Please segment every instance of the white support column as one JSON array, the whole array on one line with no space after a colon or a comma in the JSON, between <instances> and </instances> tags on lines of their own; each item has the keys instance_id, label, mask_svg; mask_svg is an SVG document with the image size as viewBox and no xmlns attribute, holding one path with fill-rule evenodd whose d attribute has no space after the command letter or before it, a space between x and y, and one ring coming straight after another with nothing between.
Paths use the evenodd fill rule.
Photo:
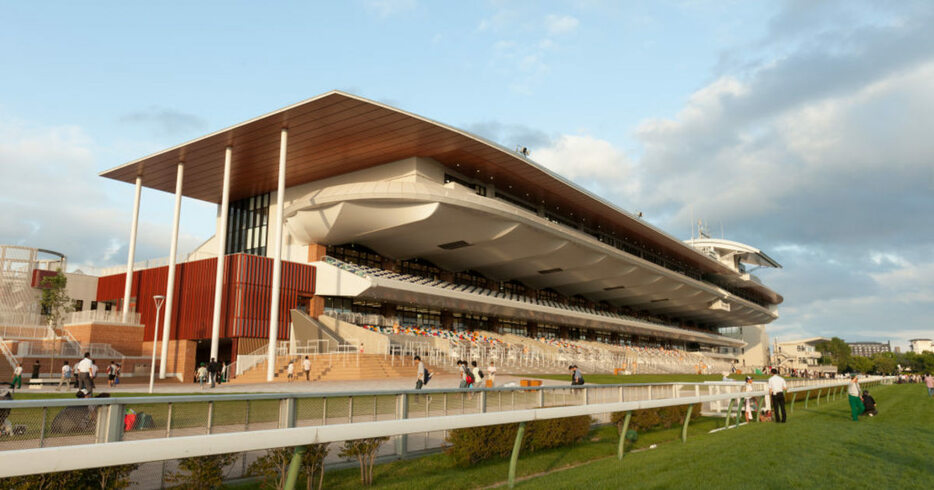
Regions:
<instances>
[{"instance_id":1,"label":"white support column","mask_svg":"<svg viewBox=\"0 0 934 490\"><path fill-rule=\"evenodd\" d=\"M216 234L218 246L217 251L217 264L212 328L211 347L211 357L216 359L218 355L219 335L220 330L223 284L223 278L225 257L230 185L230 177L232 153L232 147L228 146L225 151L222 198L220 205L220 215Z\"/></svg>"},{"instance_id":2,"label":"white support column","mask_svg":"<svg viewBox=\"0 0 934 490\"><path fill-rule=\"evenodd\" d=\"M169 334L173 313L174 288L177 253L177 246L181 204L183 183L184 163L180 161L177 166L177 175L175 195L175 200L173 224L171 240L165 303L166 309L163 324L160 364L160 379L166 378Z\"/></svg>"},{"instance_id":3,"label":"white support column","mask_svg":"<svg viewBox=\"0 0 934 490\"><path fill-rule=\"evenodd\" d=\"M278 332L281 282L281 253L283 238L283 215L285 182L287 142L288 130L283 128L281 132L280 145L280 155L278 173L276 220L275 226L276 234L274 249L274 265L272 281L269 333L269 342L267 360L267 381L272 381L274 377Z\"/></svg>"},{"instance_id":4,"label":"white support column","mask_svg":"<svg viewBox=\"0 0 934 490\"><path fill-rule=\"evenodd\" d=\"M126 323L128 320L132 282L132 277L135 258L135 251L137 235L142 180L141 176L137 175L135 183L135 195L133 209L133 214L130 235L130 239L127 263L127 268L124 292L124 297L122 309L122 322Z\"/></svg>"}]
</instances>

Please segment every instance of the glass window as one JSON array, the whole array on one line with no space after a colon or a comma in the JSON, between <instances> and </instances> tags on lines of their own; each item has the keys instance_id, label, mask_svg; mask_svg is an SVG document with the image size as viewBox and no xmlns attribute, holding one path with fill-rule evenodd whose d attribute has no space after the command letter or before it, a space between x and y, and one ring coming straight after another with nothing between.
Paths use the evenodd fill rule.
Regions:
<instances>
[{"instance_id":1,"label":"glass window","mask_svg":"<svg viewBox=\"0 0 934 490\"><path fill-rule=\"evenodd\" d=\"M254 196L236 201L229 205L226 254L243 253L257 255L266 255L266 225L268 221L269 193L261 195Z\"/></svg>"}]
</instances>

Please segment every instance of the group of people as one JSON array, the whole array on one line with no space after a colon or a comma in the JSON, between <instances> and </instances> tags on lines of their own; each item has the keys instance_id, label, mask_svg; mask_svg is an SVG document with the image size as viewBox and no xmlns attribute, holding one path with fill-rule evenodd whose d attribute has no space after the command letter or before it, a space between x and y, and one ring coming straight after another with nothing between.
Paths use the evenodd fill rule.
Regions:
<instances>
[{"instance_id":1,"label":"group of people","mask_svg":"<svg viewBox=\"0 0 934 490\"><path fill-rule=\"evenodd\" d=\"M228 366L227 361L219 362L212 357L208 363L201 362L195 373L195 377L201 388L203 390L206 384L210 382L210 388L215 388L217 384L227 382Z\"/></svg>"},{"instance_id":2,"label":"group of people","mask_svg":"<svg viewBox=\"0 0 934 490\"><path fill-rule=\"evenodd\" d=\"M306 355L302 361L302 369L306 381L311 381L310 379L311 365L312 367L311 361L307 355ZM295 371L295 360L290 359L289 363L286 369L288 382L292 382L298 378Z\"/></svg>"},{"instance_id":3,"label":"group of people","mask_svg":"<svg viewBox=\"0 0 934 490\"><path fill-rule=\"evenodd\" d=\"M769 396L764 407L764 414L775 422L780 423L785 423L787 419L785 407L785 396L787 392L787 383L779 374L777 369L771 368L771 376L768 380L767 384ZM851 376L847 390L852 420L857 421L860 415L867 415L872 417L878 414L875 401L868 391L860 388L858 376L854 372ZM745 401L745 408L746 422L751 421L752 415L759 409L754 398L748 397ZM745 392L754 392L752 377L746 377ZM931 377L930 392L934 397L934 377Z\"/></svg>"},{"instance_id":4,"label":"group of people","mask_svg":"<svg viewBox=\"0 0 934 490\"><path fill-rule=\"evenodd\" d=\"M90 353L85 353L83 358L73 368L67 360L63 362L60 378L56 390L60 391L64 387L72 386L80 390L87 390L87 393L92 393L96 386L95 382L99 369L94 360L90 358ZM120 363L112 360L106 371L109 387L113 387L120 383L120 376L123 368ZM13 378L9 384L11 390L22 389L23 366L18 362L13 371ZM31 379L39 379L41 370L41 362L37 359L32 366Z\"/></svg>"},{"instance_id":5,"label":"group of people","mask_svg":"<svg viewBox=\"0 0 934 490\"><path fill-rule=\"evenodd\" d=\"M456 362L460 370L461 379L459 384L459 388L475 388L484 386L481 381L487 381L487 387L493 387L495 380L496 368L493 361L490 362L488 370L486 373L479 367L477 361L469 361L460 360Z\"/></svg>"}]
</instances>

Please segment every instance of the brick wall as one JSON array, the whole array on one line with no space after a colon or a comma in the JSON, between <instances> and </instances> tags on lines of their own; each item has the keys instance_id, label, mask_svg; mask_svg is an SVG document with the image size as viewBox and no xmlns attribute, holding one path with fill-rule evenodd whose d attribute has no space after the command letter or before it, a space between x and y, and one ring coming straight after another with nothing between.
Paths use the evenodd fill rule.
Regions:
<instances>
[{"instance_id":1,"label":"brick wall","mask_svg":"<svg viewBox=\"0 0 934 490\"><path fill-rule=\"evenodd\" d=\"M181 374L183 382L192 382L194 378L195 365L197 342L185 340L170 340L168 344L168 352L166 362L166 372ZM142 343L142 350L151 355L152 349L152 341L146 341ZM159 357L161 354L161 340L157 347L156 356L157 354L156 368L158 373L159 367Z\"/></svg>"},{"instance_id":2,"label":"brick wall","mask_svg":"<svg viewBox=\"0 0 934 490\"><path fill-rule=\"evenodd\" d=\"M110 344L115 349L126 356L138 356L143 355L142 346L144 328L141 326L91 323L70 325L63 327L74 336L77 341L83 344L94 343Z\"/></svg>"}]
</instances>

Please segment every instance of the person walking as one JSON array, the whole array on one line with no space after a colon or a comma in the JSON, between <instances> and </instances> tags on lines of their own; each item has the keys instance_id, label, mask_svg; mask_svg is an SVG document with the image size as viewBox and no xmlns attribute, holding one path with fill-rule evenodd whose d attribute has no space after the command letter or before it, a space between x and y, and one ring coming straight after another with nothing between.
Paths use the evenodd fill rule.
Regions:
<instances>
[{"instance_id":1,"label":"person walking","mask_svg":"<svg viewBox=\"0 0 934 490\"><path fill-rule=\"evenodd\" d=\"M209 375L207 367L204 362L202 362L196 372L196 374L202 391Z\"/></svg>"},{"instance_id":2,"label":"person walking","mask_svg":"<svg viewBox=\"0 0 934 490\"><path fill-rule=\"evenodd\" d=\"M294 377L294 361L290 360L288 365L287 368L287 374L288 382L290 383L293 381Z\"/></svg>"},{"instance_id":3,"label":"person walking","mask_svg":"<svg viewBox=\"0 0 934 490\"><path fill-rule=\"evenodd\" d=\"M768 389L772 408L773 420L777 423L786 423L785 400L785 393L787 390L787 385L784 379L778 373L778 369L772 367L771 372L772 376L768 379Z\"/></svg>"},{"instance_id":4,"label":"person walking","mask_svg":"<svg viewBox=\"0 0 934 490\"><path fill-rule=\"evenodd\" d=\"M93 386L91 378L93 364L90 358L90 353L86 352L82 360L77 363L74 370L77 372L78 386L78 390L85 390L89 395L93 393Z\"/></svg>"},{"instance_id":5,"label":"person walking","mask_svg":"<svg viewBox=\"0 0 934 490\"><path fill-rule=\"evenodd\" d=\"M99 371L98 367L93 359L91 359L90 376L90 384L92 388L96 388L95 379Z\"/></svg>"},{"instance_id":6,"label":"person walking","mask_svg":"<svg viewBox=\"0 0 934 490\"><path fill-rule=\"evenodd\" d=\"M302 366L306 381L310 381L311 362L308 356L306 355L303 360L302 362Z\"/></svg>"},{"instance_id":7,"label":"person walking","mask_svg":"<svg viewBox=\"0 0 934 490\"><path fill-rule=\"evenodd\" d=\"M414 359L416 362L416 380L415 389L420 390L427 382L428 377L427 370L419 355L414 357Z\"/></svg>"},{"instance_id":8,"label":"person walking","mask_svg":"<svg viewBox=\"0 0 934 490\"><path fill-rule=\"evenodd\" d=\"M929 396L930 397L934 397L934 375L928 373L925 377L925 383L928 390Z\"/></svg>"},{"instance_id":9,"label":"person walking","mask_svg":"<svg viewBox=\"0 0 934 490\"><path fill-rule=\"evenodd\" d=\"M61 372L61 378L56 391L60 391L63 385L68 386L71 384L72 372L72 368L67 360L65 360Z\"/></svg>"},{"instance_id":10,"label":"person walking","mask_svg":"<svg viewBox=\"0 0 934 490\"><path fill-rule=\"evenodd\" d=\"M207 366L208 374L210 381L210 387L215 389L216 383L216 378L219 371L219 366L215 358L211 357L209 362Z\"/></svg>"},{"instance_id":11,"label":"person walking","mask_svg":"<svg viewBox=\"0 0 934 490\"><path fill-rule=\"evenodd\" d=\"M13 371L13 378L10 384L11 389L15 390L16 389L21 389L22 381L22 375L23 369L20 363L17 362L16 366Z\"/></svg>"},{"instance_id":12,"label":"person walking","mask_svg":"<svg viewBox=\"0 0 934 490\"><path fill-rule=\"evenodd\" d=\"M471 361L471 375L474 381L471 387L474 388L478 387L482 387L481 381L484 377L484 373L479 367L477 361Z\"/></svg>"},{"instance_id":13,"label":"person walking","mask_svg":"<svg viewBox=\"0 0 934 490\"><path fill-rule=\"evenodd\" d=\"M851 410L851 416L853 421L859 421L858 417L865 409L865 408L861 399L861 389L858 380L857 374L852 374L848 388L848 397Z\"/></svg>"},{"instance_id":14,"label":"person walking","mask_svg":"<svg viewBox=\"0 0 934 490\"><path fill-rule=\"evenodd\" d=\"M495 366L493 361L490 361L489 368L488 367L489 381L489 386L494 388L495 384L496 366Z\"/></svg>"}]
</instances>

